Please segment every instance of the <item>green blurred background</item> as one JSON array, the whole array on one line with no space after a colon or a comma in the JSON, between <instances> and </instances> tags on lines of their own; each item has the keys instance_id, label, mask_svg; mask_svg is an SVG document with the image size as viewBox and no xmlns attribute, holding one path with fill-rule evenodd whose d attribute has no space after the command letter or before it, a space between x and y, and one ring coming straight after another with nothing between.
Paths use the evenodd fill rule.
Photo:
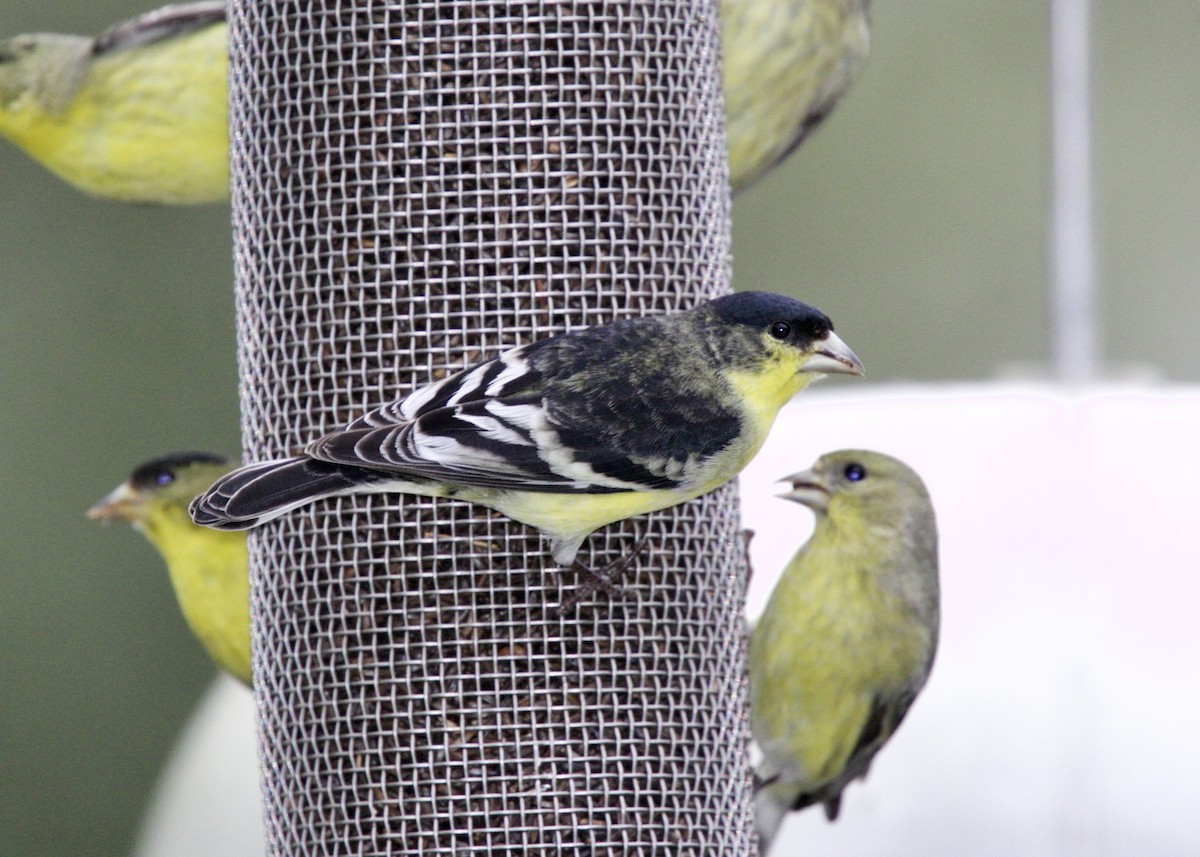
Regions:
<instances>
[{"instance_id":1,"label":"green blurred background","mask_svg":"<svg viewBox=\"0 0 1200 857\"><path fill-rule=\"evenodd\" d=\"M0 146L0 293L3 297L0 408L4 568L0 588L0 855L125 854L160 765L213 670L186 633L160 562L140 536L84 520L83 511L145 458L168 450L198 448L233 453L239 449L228 209L130 207L90 200L53 178L6 143ZM899 380L988 379L1004 374L1047 375L1046 273L1048 4L1031 0L876 0L872 58L863 78L826 125L786 165L734 204L736 285L795 293L827 310L867 364L874 384ZM1180 382L1200 378L1200 340L1192 330L1200 309L1200 172L1197 168L1200 6L1192 0L1094 2L1097 191L1104 353L1118 375L1133 369ZM154 5L143 0L6 0L0 12L0 35L39 30L92 33Z\"/></svg>"}]
</instances>

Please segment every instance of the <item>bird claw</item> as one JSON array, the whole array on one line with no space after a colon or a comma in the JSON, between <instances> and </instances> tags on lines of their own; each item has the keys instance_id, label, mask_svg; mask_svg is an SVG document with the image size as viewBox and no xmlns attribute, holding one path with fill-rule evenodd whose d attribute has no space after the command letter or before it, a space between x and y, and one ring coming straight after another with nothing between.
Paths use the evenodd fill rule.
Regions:
<instances>
[{"instance_id":1,"label":"bird claw","mask_svg":"<svg viewBox=\"0 0 1200 857\"><path fill-rule=\"evenodd\" d=\"M752 578L754 570L751 560L751 552L750 547L755 534L755 530L748 528L744 528L740 531L743 542L743 549L746 568L746 582L748 585Z\"/></svg>"},{"instance_id":2,"label":"bird claw","mask_svg":"<svg viewBox=\"0 0 1200 857\"><path fill-rule=\"evenodd\" d=\"M629 593L616 582L648 545L649 531L640 537L631 550L599 569L592 569L576 559L569 568L586 579L572 590L557 607L552 608L551 615L560 617L584 600L597 592L603 592L613 598L623 598Z\"/></svg>"}]
</instances>

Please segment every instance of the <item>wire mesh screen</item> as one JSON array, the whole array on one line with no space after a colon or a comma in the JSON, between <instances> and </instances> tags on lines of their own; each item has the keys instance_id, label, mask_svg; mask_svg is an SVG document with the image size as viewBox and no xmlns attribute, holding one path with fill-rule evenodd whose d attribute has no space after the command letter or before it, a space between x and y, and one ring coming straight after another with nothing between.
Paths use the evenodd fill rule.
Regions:
<instances>
[{"instance_id":1,"label":"wire mesh screen","mask_svg":"<svg viewBox=\"0 0 1200 857\"><path fill-rule=\"evenodd\" d=\"M249 461L278 456L372 407L507 347L584 325L689 307L728 289L728 220L715 9L700 0L617 0L613 2L241 0L230 7L235 250L244 437ZM595 568L621 555L648 531L648 547L624 576L622 596L594 596L560 615L552 610L579 582L554 565L539 534L478 506L395 495L342 498L318 503L265 526L251 537L256 689L269 847L277 854L483 853L752 854L741 616L745 577L735 493L728 487L684 506L607 527L586 542L580 558Z\"/></svg>"}]
</instances>

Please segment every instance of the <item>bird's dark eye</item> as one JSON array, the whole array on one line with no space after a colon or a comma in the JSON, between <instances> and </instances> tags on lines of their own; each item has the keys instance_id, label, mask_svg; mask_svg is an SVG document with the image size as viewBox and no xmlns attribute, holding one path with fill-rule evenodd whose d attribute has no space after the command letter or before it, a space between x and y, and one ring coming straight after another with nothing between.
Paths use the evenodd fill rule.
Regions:
<instances>
[{"instance_id":1,"label":"bird's dark eye","mask_svg":"<svg viewBox=\"0 0 1200 857\"><path fill-rule=\"evenodd\" d=\"M784 340L788 338L792 331L792 327L789 323L781 321L777 321L771 324L769 331L771 336L778 340Z\"/></svg>"},{"instance_id":2,"label":"bird's dark eye","mask_svg":"<svg viewBox=\"0 0 1200 857\"><path fill-rule=\"evenodd\" d=\"M172 472L163 470L155 474L155 483L160 486L164 486L174 481L175 476Z\"/></svg>"},{"instance_id":3,"label":"bird's dark eye","mask_svg":"<svg viewBox=\"0 0 1200 857\"><path fill-rule=\"evenodd\" d=\"M844 475L847 480L853 482L857 482L865 479L867 475L867 471L862 465L855 463L851 463L846 466L844 470Z\"/></svg>"}]
</instances>

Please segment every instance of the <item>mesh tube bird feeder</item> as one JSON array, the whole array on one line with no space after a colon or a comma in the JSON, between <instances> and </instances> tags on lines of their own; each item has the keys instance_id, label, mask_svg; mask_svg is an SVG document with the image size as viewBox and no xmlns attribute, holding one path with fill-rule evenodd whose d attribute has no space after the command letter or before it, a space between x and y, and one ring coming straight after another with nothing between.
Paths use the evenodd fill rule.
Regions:
<instances>
[{"instance_id":1,"label":"mesh tube bird feeder","mask_svg":"<svg viewBox=\"0 0 1200 857\"><path fill-rule=\"evenodd\" d=\"M698 0L626 0L564 3L474 0L232 0L230 10L235 270L246 460L277 457L385 401L512 345L613 319L686 308L728 290L728 219L715 6ZM744 715L743 563L736 495L728 486L688 504L604 528L585 543L580 559L596 568L620 556L648 532L648 546L623 578L624 598L592 597L560 616L552 610L579 581L554 565L538 533L479 506L395 494L349 497L315 503L253 532L250 539L256 696L268 840L272 854L640 853L748 855L754 853Z\"/></svg>"}]
</instances>

